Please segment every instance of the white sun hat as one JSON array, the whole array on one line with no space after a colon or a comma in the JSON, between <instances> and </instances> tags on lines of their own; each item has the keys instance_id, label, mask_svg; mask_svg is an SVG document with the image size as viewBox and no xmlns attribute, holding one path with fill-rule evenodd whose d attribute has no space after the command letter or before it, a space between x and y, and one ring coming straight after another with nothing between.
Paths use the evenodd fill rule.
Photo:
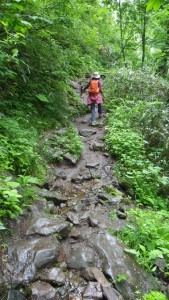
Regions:
<instances>
[{"instance_id":1,"label":"white sun hat","mask_svg":"<svg viewBox=\"0 0 169 300\"><path fill-rule=\"evenodd\" d=\"M99 79L100 77L100 76L99 72L94 72L92 76L92 78Z\"/></svg>"}]
</instances>

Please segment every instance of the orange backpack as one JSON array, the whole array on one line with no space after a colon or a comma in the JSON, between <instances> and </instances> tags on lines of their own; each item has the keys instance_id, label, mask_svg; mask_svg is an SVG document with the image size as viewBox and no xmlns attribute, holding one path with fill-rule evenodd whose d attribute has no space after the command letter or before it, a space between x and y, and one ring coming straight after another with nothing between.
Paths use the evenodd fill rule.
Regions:
<instances>
[{"instance_id":1,"label":"orange backpack","mask_svg":"<svg viewBox=\"0 0 169 300\"><path fill-rule=\"evenodd\" d=\"M98 94L99 92L98 80L91 80L90 82L89 89L89 93L95 95L93 94Z\"/></svg>"}]
</instances>

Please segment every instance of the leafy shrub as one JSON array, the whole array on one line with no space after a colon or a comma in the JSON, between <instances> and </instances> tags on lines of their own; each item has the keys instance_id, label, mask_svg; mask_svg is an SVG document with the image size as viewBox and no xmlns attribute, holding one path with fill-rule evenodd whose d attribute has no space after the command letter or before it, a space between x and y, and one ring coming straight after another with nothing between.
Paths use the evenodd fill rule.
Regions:
<instances>
[{"instance_id":1,"label":"leafy shrub","mask_svg":"<svg viewBox=\"0 0 169 300\"><path fill-rule=\"evenodd\" d=\"M148 102L153 101L167 101L168 99L169 86L167 81L160 79L160 77L152 75L152 71L150 70L143 69L135 71L125 68L119 69L114 69L107 74L107 79L104 85L106 91L107 99L117 99L116 104L126 99L131 100L137 101L139 100ZM110 102L107 102L108 107Z\"/></svg>"},{"instance_id":2,"label":"leafy shrub","mask_svg":"<svg viewBox=\"0 0 169 300\"><path fill-rule=\"evenodd\" d=\"M1 218L0 225L0 230L2 230L6 229L6 228L3 223L6 223L9 219L10 218L17 218L22 211L24 207L28 206L32 201L36 199L35 190L29 186L33 184L37 184L41 183L39 179L31 176L25 176L21 175L16 179L15 179L10 176L5 176L5 175L0 177L0 220Z\"/></svg>"},{"instance_id":3,"label":"leafy shrub","mask_svg":"<svg viewBox=\"0 0 169 300\"><path fill-rule=\"evenodd\" d=\"M128 189L129 193L137 198L137 202L164 208L169 189L168 166L168 160L169 122L167 116L168 109L167 104L161 100L166 99L168 91L166 86L163 82L157 81L157 78L152 76L148 79L148 74L140 72L136 73L126 70L117 72L117 77L110 75L107 84L109 84L108 93L110 100L106 102L109 113L106 140L108 149L119 159L117 166L117 174L122 182ZM119 98L119 89L121 94L123 98ZM160 101L156 99L159 97Z\"/></svg>"},{"instance_id":4,"label":"leafy shrub","mask_svg":"<svg viewBox=\"0 0 169 300\"><path fill-rule=\"evenodd\" d=\"M145 210L135 209L137 210L130 210L128 213L131 224L126 226L122 231L117 233L118 236L128 245L129 245L130 249L126 249L126 252L130 253L135 255L137 261L149 271L155 271L154 265L154 261L158 258L165 258L166 262L166 277L168 272L169 264L169 240L168 225L169 219L168 212L163 210L159 211Z\"/></svg>"},{"instance_id":5,"label":"leafy shrub","mask_svg":"<svg viewBox=\"0 0 169 300\"><path fill-rule=\"evenodd\" d=\"M145 142L142 136L139 132L135 131L131 128L128 119L125 119L125 111L123 111L123 108L119 107L114 114L109 117L107 129L106 140L107 147L112 154L118 158L118 162L116 166L116 173L121 182L127 187L129 193L137 199L137 203L143 203L152 206L165 207L165 199L164 199L158 195L159 190L163 187L166 183L165 179L161 173L161 168L157 166L147 158L145 150Z\"/></svg>"},{"instance_id":6,"label":"leafy shrub","mask_svg":"<svg viewBox=\"0 0 169 300\"><path fill-rule=\"evenodd\" d=\"M0 134L1 138L0 147L0 164L1 170L6 171L13 171L19 174L34 174L44 176L44 166L41 158L38 152L38 134L36 130L32 128L28 129L29 128L20 127L19 123L16 120L8 118L2 118L0 121Z\"/></svg>"},{"instance_id":7,"label":"leafy shrub","mask_svg":"<svg viewBox=\"0 0 169 300\"><path fill-rule=\"evenodd\" d=\"M22 211L21 207L20 206L20 198L22 197L18 192L17 188L19 187L19 183L15 182L16 181L11 181L11 177L6 177L5 179L1 178L0 179L0 205L0 218L6 217L7 216L11 218L18 216Z\"/></svg>"}]
</instances>

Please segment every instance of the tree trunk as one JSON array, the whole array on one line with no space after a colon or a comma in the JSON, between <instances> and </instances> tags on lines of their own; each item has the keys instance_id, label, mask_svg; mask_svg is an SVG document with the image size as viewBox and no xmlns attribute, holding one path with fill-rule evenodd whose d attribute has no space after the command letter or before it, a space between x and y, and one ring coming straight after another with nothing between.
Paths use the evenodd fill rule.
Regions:
<instances>
[{"instance_id":1,"label":"tree trunk","mask_svg":"<svg viewBox=\"0 0 169 300\"><path fill-rule=\"evenodd\" d=\"M122 13L121 0L118 1L119 12L120 28L120 36L121 50L122 56L125 63L125 56L124 45L123 30L123 18Z\"/></svg>"},{"instance_id":2,"label":"tree trunk","mask_svg":"<svg viewBox=\"0 0 169 300\"><path fill-rule=\"evenodd\" d=\"M142 66L144 65L145 57L145 53L146 39L146 11L144 12L143 21L142 36Z\"/></svg>"}]
</instances>

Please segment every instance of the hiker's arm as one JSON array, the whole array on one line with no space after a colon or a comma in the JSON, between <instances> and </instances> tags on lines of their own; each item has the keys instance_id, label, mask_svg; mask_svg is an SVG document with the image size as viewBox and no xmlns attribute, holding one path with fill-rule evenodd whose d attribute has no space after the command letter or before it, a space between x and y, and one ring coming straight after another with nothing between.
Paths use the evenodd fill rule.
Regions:
<instances>
[{"instance_id":1,"label":"hiker's arm","mask_svg":"<svg viewBox=\"0 0 169 300\"><path fill-rule=\"evenodd\" d=\"M90 83L89 81L88 83L85 87L81 87L81 94L89 87Z\"/></svg>"}]
</instances>

